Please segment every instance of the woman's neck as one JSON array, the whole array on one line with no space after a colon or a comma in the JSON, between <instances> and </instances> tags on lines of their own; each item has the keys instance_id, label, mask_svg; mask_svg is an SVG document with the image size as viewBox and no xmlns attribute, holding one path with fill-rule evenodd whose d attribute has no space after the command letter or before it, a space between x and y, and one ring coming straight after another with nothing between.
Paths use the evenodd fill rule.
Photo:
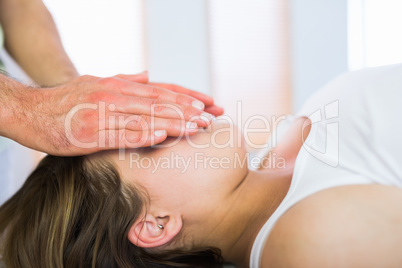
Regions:
<instances>
[{"instance_id":1,"label":"woman's neck","mask_svg":"<svg viewBox=\"0 0 402 268\"><path fill-rule=\"evenodd\" d=\"M294 122L280 142L272 151L272 155L267 156L276 155L286 160L286 164L283 168L275 167L272 169L265 169L261 171L250 171L244 180L232 195L227 200L223 206L218 208L221 216L211 223L213 227L207 238L206 245L213 245L221 249L224 259L233 263L240 267L248 267L251 251L254 241L260 230L278 207L288 192L292 179L295 161L299 151L303 143L309 134L311 122L308 118L300 117Z\"/></svg>"},{"instance_id":2,"label":"woman's neck","mask_svg":"<svg viewBox=\"0 0 402 268\"><path fill-rule=\"evenodd\" d=\"M252 246L257 235L261 228L274 212L287 194L290 184L292 178L293 170L288 169L286 170L276 170L250 171L245 179L230 199L227 205L228 209L220 224L221 229L224 236L219 242L222 253L225 260L235 263L239 267L248 267L249 260Z\"/></svg>"}]
</instances>

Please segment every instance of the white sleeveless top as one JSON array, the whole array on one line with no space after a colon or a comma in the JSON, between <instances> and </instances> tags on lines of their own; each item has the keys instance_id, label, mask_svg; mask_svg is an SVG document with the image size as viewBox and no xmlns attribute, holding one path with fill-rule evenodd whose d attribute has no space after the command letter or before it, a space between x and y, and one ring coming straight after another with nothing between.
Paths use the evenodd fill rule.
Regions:
<instances>
[{"instance_id":1,"label":"white sleeveless top","mask_svg":"<svg viewBox=\"0 0 402 268\"><path fill-rule=\"evenodd\" d=\"M291 207L303 199L322 190L343 185L370 184L374 183L402 187L402 65L392 65L361 70L342 75L331 82L309 99L296 117L308 116L312 123L311 130L297 157L292 180L288 193L281 204L261 229L254 242L251 253L250 262L250 268L256 268L260 267L261 254L268 236L273 227L280 217Z\"/></svg>"}]
</instances>

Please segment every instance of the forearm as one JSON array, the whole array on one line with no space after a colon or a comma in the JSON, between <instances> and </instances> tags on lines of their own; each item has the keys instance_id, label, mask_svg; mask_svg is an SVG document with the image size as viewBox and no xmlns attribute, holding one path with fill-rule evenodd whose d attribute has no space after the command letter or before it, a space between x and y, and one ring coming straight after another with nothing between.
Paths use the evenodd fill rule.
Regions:
<instances>
[{"instance_id":1,"label":"forearm","mask_svg":"<svg viewBox=\"0 0 402 268\"><path fill-rule=\"evenodd\" d=\"M5 39L5 47L10 54L36 83L41 86L51 86L64 83L78 76L78 73L65 51L62 45L57 29L51 16L41 0L0 0L0 22L3 28Z\"/></svg>"},{"instance_id":2,"label":"forearm","mask_svg":"<svg viewBox=\"0 0 402 268\"><path fill-rule=\"evenodd\" d=\"M24 85L0 73L0 136L4 136L9 138L13 138L11 133L12 133L18 120L19 116L18 110L22 110L22 105L18 103L19 95L28 88Z\"/></svg>"}]
</instances>

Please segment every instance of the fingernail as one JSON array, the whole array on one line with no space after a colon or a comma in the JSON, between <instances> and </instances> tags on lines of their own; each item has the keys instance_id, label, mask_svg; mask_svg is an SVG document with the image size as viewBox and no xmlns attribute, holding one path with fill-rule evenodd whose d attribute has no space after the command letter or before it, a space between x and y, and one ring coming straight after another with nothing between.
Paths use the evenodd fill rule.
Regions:
<instances>
[{"instance_id":1,"label":"fingernail","mask_svg":"<svg viewBox=\"0 0 402 268\"><path fill-rule=\"evenodd\" d=\"M200 115L200 119L205 122L209 122L213 120L213 115L212 115L208 113L205 112Z\"/></svg>"},{"instance_id":2,"label":"fingernail","mask_svg":"<svg viewBox=\"0 0 402 268\"><path fill-rule=\"evenodd\" d=\"M198 125L194 122L187 122L186 124L186 128L189 129L197 129L198 127Z\"/></svg>"},{"instance_id":3,"label":"fingernail","mask_svg":"<svg viewBox=\"0 0 402 268\"><path fill-rule=\"evenodd\" d=\"M165 135L166 133L166 131L164 130L158 130L154 132L154 135L157 137L161 137Z\"/></svg>"},{"instance_id":4,"label":"fingernail","mask_svg":"<svg viewBox=\"0 0 402 268\"><path fill-rule=\"evenodd\" d=\"M205 107L204 103L200 101L196 100L192 102L192 106L195 108L200 109L198 110L203 110Z\"/></svg>"}]
</instances>

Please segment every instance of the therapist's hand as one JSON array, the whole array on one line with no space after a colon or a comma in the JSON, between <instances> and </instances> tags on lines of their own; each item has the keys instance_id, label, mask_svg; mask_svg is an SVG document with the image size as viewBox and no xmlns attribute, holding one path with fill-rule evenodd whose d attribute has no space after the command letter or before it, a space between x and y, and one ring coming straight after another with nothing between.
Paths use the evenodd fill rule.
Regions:
<instances>
[{"instance_id":1,"label":"therapist's hand","mask_svg":"<svg viewBox=\"0 0 402 268\"><path fill-rule=\"evenodd\" d=\"M203 111L206 105L215 116L221 114L221 109L213 105L213 101L209 96L176 86L161 84L147 84L148 80L147 73L136 75L122 75L106 78L101 78L90 76L81 76L65 84L52 88L36 89L24 87L14 92L8 101L10 105L5 111L8 120L2 121L7 123L7 129L2 131L2 135L10 138L28 147L54 155L76 155L87 154L106 149L143 147L158 144L170 136L190 135L196 133L199 127L206 127L212 122L212 115Z\"/></svg>"}]
</instances>

